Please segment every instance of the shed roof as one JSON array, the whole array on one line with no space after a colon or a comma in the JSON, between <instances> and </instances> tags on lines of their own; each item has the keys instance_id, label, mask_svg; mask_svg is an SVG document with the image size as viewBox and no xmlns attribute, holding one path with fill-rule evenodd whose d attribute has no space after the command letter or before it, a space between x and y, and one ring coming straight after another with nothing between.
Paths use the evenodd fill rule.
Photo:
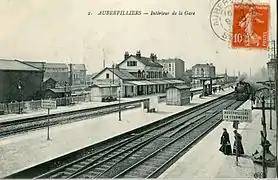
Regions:
<instances>
[{"instance_id":1,"label":"shed roof","mask_svg":"<svg viewBox=\"0 0 278 180\"><path fill-rule=\"evenodd\" d=\"M182 85L178 86L172 86L168 87L168 89L175 88L181 90L186 89L190 89L190 87L186 85Z\"/></svg>"},{"instance_id":2,"label":"shed roof","mask_svg":"<svg viewBox=\"0 0 278 180\"><path fill-rule=\"evenodd\" d=\"M111 84L95 84L89 87L96 87L103 88L116 87L120 87L120 85L114 84L109 85Z\"/></svg>"},{"instance_id":3,"label":"shed roof","mask_svg":"<svg viewBox=\"0 0 278 180\"><path fill-rule=\"evenodd\" d=\"M45 63L44 67L45 65L45 68L55 68L68 69L68 68L67 64L63 63Z\"/></svg>"},{"instance_id":4,"label":"shed roof","mask_svg":"<svg viewBox=\"0 0 278 180\"><path fill-rule=\"evenodd\" d=\"M55 93L65 93L65 92L69 93L70 91L71 90L66 90L66 92L64 88L51 88L53 89L48 89L45 91L51 91Z\"/></svg>"},{"instance_id":5,"label":"shed roof","mask_svg":"<svg viewBox=\"0 0 278 180\"><path fill-rule=\"evenodd\" d=\"M10 60L4 59L0 59L0 70L5 70L22 71L40 71L40 69L21 62L17 60Z\"/></svg>"},{"instance_id":6,"label":"shed roof","mask_svg":"<svg viewBox=\"0 0 278 180\"><path fill-rule=\"evenodd\" d=\"M64 69L68 69L68 68L67 64L63 63L48 63L44 62L32 61L23 61L21 62L26 63L28 64L36 67L41 69L42 67L43 69L43 65L44 63L44 67L45 69L52 68L50 69L57 68Z\"/></svg>"}]
</instances>

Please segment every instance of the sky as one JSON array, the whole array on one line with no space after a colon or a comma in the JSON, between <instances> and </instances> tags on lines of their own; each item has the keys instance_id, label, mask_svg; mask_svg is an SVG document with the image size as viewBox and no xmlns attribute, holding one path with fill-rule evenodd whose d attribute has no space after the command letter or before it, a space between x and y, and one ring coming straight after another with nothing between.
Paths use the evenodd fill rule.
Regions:
<instances>
[{"instance_id":1,"label":"sky","mask_svg":"<svg viewBox=\"0 0 278 180\"><path fill-rule=\"evenodd\" d=\"M188 70L196 63L213 63L216 67L216 73L224 73L226 67L229 75L233 75L234 71L248 72L251 67L253 72L258 71L262 66L266 66L268 59L267 50L249 49L232 49L228 43L219 39L212 31L209 18L210 12L217 0L108 0L0 0L0 20L1 24L0 43L0 58L53 62L70 63L85 63L89 73L101 71L104 58L107 66L111 66L113 62L118 63L123 60L125 50L134 55L138 49L141 51L142 56L149 56L151 52L157 54L158 58L173 58L177 57L184 60ZM103 10L136 10L144 12L157 11L171 12L176 11L188 11L195 12L195 15L187 16L153 16L149 15L133 16L102 16L97 14ZM271 15L271 38L276 40L276 17L275 10L276 6L274 0L269 0L272 12ZM89 11L93 15L87 15Z\"/></svg>"}]
</instances>

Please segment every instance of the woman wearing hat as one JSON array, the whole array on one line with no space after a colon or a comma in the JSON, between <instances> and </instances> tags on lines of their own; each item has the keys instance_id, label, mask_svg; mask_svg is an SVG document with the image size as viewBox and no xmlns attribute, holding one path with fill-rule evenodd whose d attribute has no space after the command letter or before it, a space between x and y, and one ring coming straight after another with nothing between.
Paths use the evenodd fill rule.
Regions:
<instances>
[{"instance_id":1,"label":"woman wearing hat","mask_svg":"<svg viewBox=\"0 0 278 180\"><path fill-rule=\"evenodd\" d=\"M238 130L234 130L234 137L235 139L233 149L233 153L236 154L238 150L238 155L243 155L244 153L244 149L242 143L242 136L236 131Z\"/></svg>"},{"instance_id":2,"label":"woman wearing hat","mask_svg":"<svg viewBox=\"0 0 278 180\"><path fill-rule=\"evenodd\" d=\"M221 146L219 150L220 151L224 153L226 155L228 155L232 153L232 150L229 137L229 133L228 133L226 128L223 128L223 133L221 137L221 141L220 142Z\"/></svg>"}]
</instances>

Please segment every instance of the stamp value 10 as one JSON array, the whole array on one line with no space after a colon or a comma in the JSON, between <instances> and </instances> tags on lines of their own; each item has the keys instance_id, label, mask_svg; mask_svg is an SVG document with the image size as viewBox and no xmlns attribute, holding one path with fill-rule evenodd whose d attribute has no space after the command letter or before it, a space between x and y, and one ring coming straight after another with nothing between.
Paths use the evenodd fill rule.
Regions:
<instances>
[{"instance_id":1,"label":"stamp value 10","mask_svg":"<svg viewBox=\"0 0 278 180\"><path fill-rule=\"evenodd\" d=\"M269 18L270 6L266 4L258 4L254 5L246 4L234 4L233 11L232 37L232 48L253 48L266 49L268 48L269 34Z\"/></svg>"}]
</instances>

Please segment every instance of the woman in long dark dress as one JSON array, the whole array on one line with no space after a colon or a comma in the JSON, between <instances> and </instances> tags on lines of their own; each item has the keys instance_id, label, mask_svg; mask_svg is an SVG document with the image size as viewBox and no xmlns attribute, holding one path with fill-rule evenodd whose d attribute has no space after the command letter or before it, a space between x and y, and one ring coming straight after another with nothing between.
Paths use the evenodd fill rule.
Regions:
<instances>
[{"instance_id":1,"label":"woman in long dark dress","mask_svg":"<svg viewBox=\"0 0 278 180\"><path fill-rule=\"evenodd\" d=\"M220 142L221 146L219 150L220 151L224 153L226 155L228 155L232 153L232 150L229 137L229 133L228 133L226 128L223 128L223 132L224 131L221 137L221 141Z\"/></svg>"},{"instance_id":2,"label":"woman in long dark dress","mask_svg":"<svg viewBox=\"0 0 278 180\"><path fill-rule=\"evenodd\" d=\"M235 139L233 148L233 152L235 155L238 149L238 155L243 155L244 153L244 149L242 143L242 136L236 131L238 130L234 130L234 137Z\"/></svg>"}]
</instances>

